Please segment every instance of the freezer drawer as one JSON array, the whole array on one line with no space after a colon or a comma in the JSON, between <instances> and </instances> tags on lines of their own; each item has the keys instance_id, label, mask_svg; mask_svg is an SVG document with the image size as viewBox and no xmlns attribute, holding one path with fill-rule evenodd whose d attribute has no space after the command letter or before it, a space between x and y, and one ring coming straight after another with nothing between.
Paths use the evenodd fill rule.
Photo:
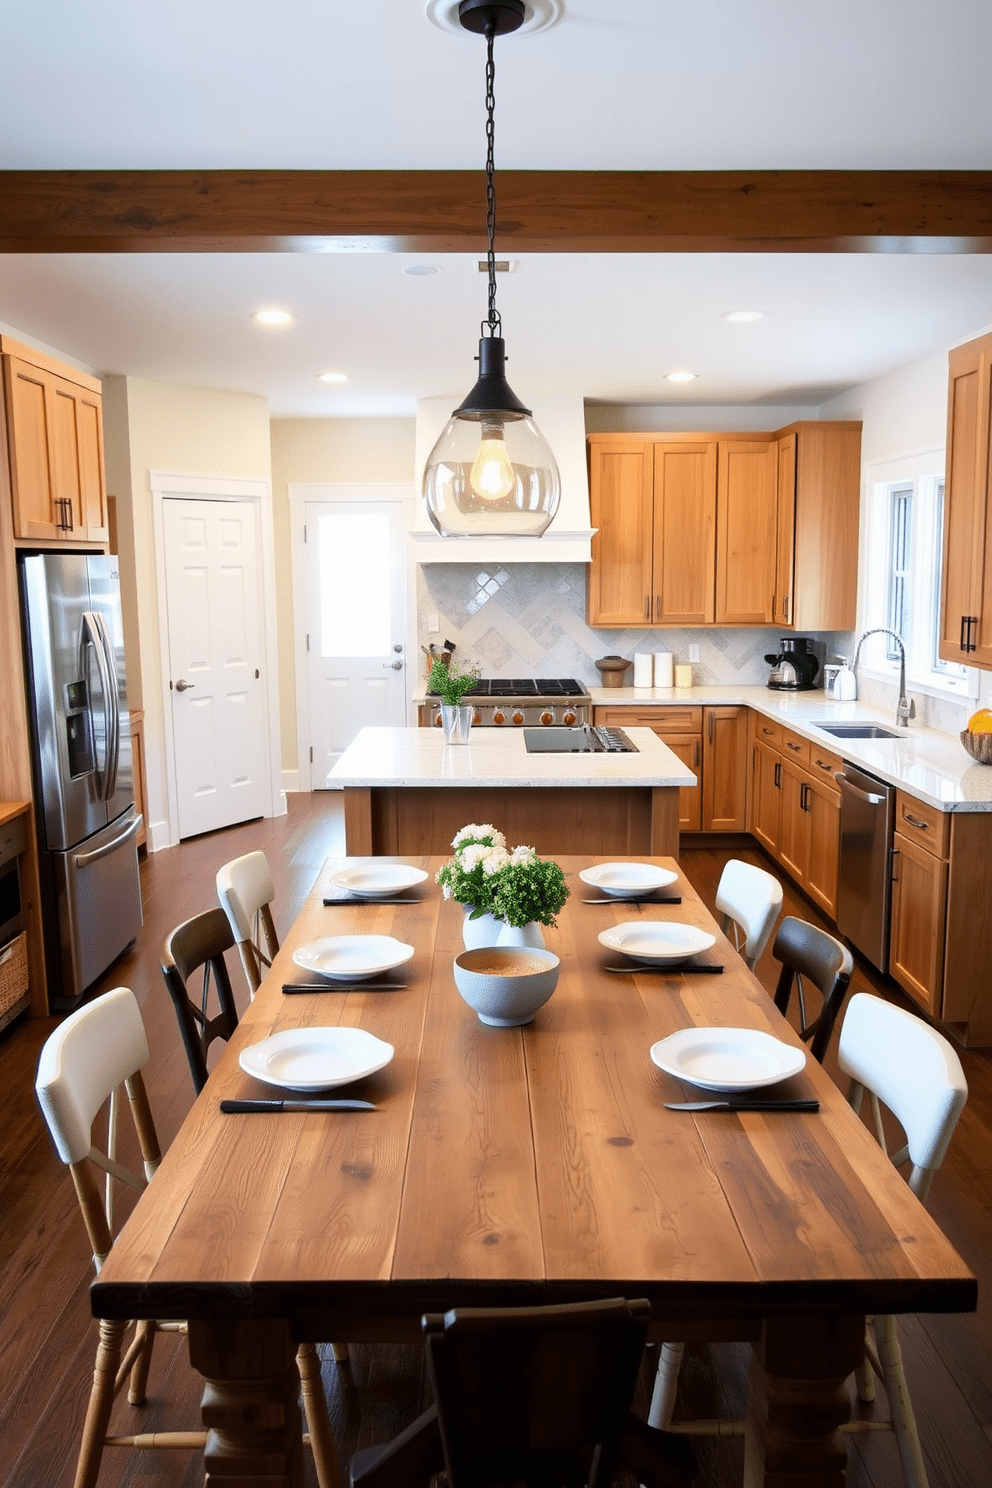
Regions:
<instances>
[{"instance_id":1,"label":"freezer drawer","mask_svg":"<svg viewBox=\"0 0 992 1488\"><path fill-rule=\"evenodd\" d=\"M48 854L56 903L57 947L53 947L61 966L61 988L53 1000L55 1008L73 1007L85 989L99 976L136 936L143 922L136 839L142 818L132 807L117 820L68 851Z\"/></svg>"}]
</instances>

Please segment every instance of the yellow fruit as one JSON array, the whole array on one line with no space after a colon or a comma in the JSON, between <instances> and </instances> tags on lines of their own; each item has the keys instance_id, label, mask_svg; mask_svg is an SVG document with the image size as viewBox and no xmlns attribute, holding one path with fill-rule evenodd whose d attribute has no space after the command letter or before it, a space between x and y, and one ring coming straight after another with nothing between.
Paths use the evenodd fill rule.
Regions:
<instances>
[{"instance_id":1,"label":"yellow fruit","mask_svg":"<svg viewBox=\"0 0 992 1488\"><path fill-rule=\"evenodd\" d=\"M982 734L992 733L992 709L986 708L978 711L969 719L968 728L969 733Z\"/></svg>"}]
</instances>

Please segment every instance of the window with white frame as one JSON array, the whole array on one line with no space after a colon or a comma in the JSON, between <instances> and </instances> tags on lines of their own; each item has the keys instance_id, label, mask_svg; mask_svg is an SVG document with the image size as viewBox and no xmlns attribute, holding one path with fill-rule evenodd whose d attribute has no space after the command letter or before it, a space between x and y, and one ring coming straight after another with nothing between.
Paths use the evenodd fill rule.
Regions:
<instances>
[{"instance_id":1,"label":"window with white frame","mask_svg":"<svg viewBox=\"0 0 992 1488\"><path fill-rule=\"evenodd\" d=\"M941 695L957 694L964 698L977 697L979 676L975 669L939 659L943 516L943 451L930 451L872 467L870 473L867 539L863 572L865 604L862 628L884 627L899 634L906 648L907 681L912 688ZM888 680L898 676L899 646L885 634L869 638L862 649L860 667Z\"/></svg>"}]
</instances>

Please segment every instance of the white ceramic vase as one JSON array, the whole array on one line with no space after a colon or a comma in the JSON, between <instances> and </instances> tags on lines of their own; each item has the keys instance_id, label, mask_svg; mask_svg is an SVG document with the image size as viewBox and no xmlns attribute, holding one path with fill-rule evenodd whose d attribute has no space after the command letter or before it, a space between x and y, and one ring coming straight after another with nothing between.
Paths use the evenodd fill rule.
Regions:
<instances>
[{"instance_id":1,"label":"white ceramic vase","mask_svg":"<svg viewBox=\"0 0 992 1488\"><path fill-rule=\"evenodd\" d=\"M533 921L521 927L513 926L500 922L500 928L495 944L502 946L519 946L543 949L545 945L542 928L539 922Z\"/></svg>"},{"instance_id":2,"label":"white ceramic vase","mask_svg":"<svg viewBox=\"0 0 992 1488\"><path fill-rule=\"evenodd\" d=\"M501 929L507 928L489 912L472 919L473 906L467 905L462 930L464 947L469 950L496 944Z\"/></svg>"}]
</instances>

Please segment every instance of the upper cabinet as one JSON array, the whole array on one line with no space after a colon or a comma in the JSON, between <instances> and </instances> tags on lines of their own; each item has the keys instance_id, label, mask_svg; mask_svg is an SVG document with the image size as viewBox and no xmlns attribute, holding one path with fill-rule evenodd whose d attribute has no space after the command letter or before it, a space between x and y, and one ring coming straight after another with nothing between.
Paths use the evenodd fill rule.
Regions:
<instances>
[{"instance_id":1,"label":"upper cabinet","mask_svg":"<svg viewBox=\"0 0 992 1488\"><path fill-rule=\"evenodd\" d=\"M15 537L23 540L96 543L108 540L107 502L104 471L101 382L7 337L0 337L3 367L6 431Z\"/></svg>"},{"instance_id":2,"label":"upper cabinet","mask_svg":"<svg viewBox=\"0 0 992 1488\"><path fill-rule=\"evenodd\" d=\"M986 558L992 527L990 523L990 429L992 425L990 382L992 375L992 334L952 350L949 357L948 426L946 449L941 620L939 655L943 659L992 669L992 565Z\"/></svg>"},{"instance_id":3,"label":"upper cabinet","mask_svg":"<svg viewBox=\"0 0 992 1488\"><path fill-rule=\"evenodd\" d=\"M772 434L589 435L591 520L596 529L587 583L589 625L609 627L730 625L817 629L854 628L860 495L860 423L798 424Z\"/></svg>"}]
</instances>

